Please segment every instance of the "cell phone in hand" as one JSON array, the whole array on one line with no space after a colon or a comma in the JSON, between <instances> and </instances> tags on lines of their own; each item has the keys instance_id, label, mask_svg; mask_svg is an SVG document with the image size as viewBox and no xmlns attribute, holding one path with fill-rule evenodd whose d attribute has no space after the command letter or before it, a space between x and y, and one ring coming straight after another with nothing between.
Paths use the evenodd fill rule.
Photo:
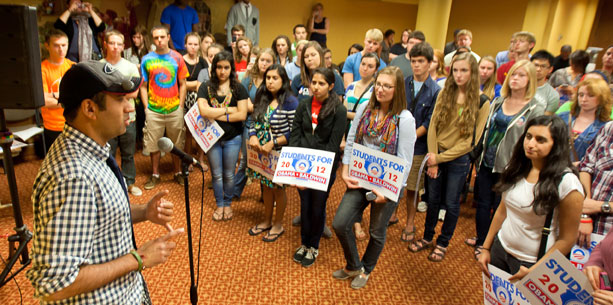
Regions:
<instances>
[{"instance_id":1,"label":"cell phone in hand","mask_svg":"<svg viewBox=\"0 0 613 305\"><path fill-rule=\"evenodd\" d=\"M600 275L600 289L605 290L611 291L611 283L608 274L605 272L601 272Z\"/></svg>"}]
</instances>

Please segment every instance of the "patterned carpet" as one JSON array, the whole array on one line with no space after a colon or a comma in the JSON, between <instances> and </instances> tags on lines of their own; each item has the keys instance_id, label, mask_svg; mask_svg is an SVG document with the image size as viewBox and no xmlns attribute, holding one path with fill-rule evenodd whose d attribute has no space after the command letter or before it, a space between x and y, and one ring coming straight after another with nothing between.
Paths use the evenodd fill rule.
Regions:
<instances>
[{"instance_id":1,"label":"patterned carpet","mask_svg":"<svg viewBox=\"0 0 613 305\"><path fill-rule=\"evenodd\" d=\"M385 248L365 288L357 291L350 288L350 282L332 279L331 272L344 266L342 250L336 238L322 239L319 256L313 266L304 268L293 262L291 256L300 243L299 227L291 227L291 218L299 213L299 198L295 189L288 189L289 202L284 221L286 233L275 243L265 243L247 234L248 229L262 218L263 206L258 200L260 191L257 182L246 187L242 200L233 203L234 219L226 222L214 222L211 218L215 206L212 190L205 189L205 196L200 265L200 281L198 286L199 304L392 304L483 304L481 276L470 248L462 242L474 234L474 209L463 204L458 225L445 260L441 263L434 263L427 260L428 251L414 254L407 250L407 244L399 241L403 225L397 224L389 228ZM190 280L187 238L185 234L176 240L179 245L167 263L144 271L145 277L155 304L190 304L189 293ZM176 217L172 224L174 228L185 227L185 208L182 187L172 182L170 156L161 159L162 182L155 190L145 191L143 196L131 198L132 202L143 203L158 190L166 188L171 192L167 198L176 204ZM31 188L41 160L27 162L16 160L16 172L25 224L32 230ZM18 287L23 295L23 304L37 304L32 287L25 277L25 272L21 272L9 283L0 289L0 304L9 305L21 303ZM191 203L190 207L195 251L197 247L200 218L200 196L202 181L200 174L190 175ZM7 235L13 234L14 223L11 208L2 208L0 212L0 256L6 260L8 253ZM138 245L164 234L164 228L148 223L135 225ZM346 188L341 179L337 179L329 199L327 224L331 225L333 216ZM138 175L136 184L142 187L150 171L149 158L137 153L136 162ZM0 176L0 203L11 202L6 175ZM416 221L419 238L423 232L424 213L418 213ZM402 201L399 210L399 219L406 220L406 204ZM366 247L367 241L358 243L361 251ZM368 227L368 218L365 214L364 226ZM210 181L210 173L206 173L205 180Z\"/></svg>"}]
</instances>

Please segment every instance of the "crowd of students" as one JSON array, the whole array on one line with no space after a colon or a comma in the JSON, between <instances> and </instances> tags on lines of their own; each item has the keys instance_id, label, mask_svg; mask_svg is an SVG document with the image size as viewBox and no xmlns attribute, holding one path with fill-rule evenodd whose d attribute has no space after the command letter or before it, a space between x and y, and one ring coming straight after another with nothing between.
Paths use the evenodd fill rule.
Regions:
<instances>
[{"instance_id":1,"label":"crowd of students","mask_svg":"<svg viewBox=\"0 0 613 305\"><path fill-rule=\"evenodd\" d=\"M124 36L116 31L107 31L101 48L107 61L127 75L140 71L144 81L135 102L137 111L131 115L129 133L116 138L111 146L121 148L123 174L132 195L143 193L135 185L134 154L138 133L144 140L143 152L151 156L152 174L143 188L154 189L159 181L160 154L156 141L165 134L178 146L198 155L200 162L210 167L216 207L211 218L216 221L233 219L232 201L239 199L248 180L259 181L264 204L263 218L247 230L250 235L264 234L262 241L274 242L284 234L283 222L287 199L285 189L246 167L246 147L265 154L289 146L317 149L336 153L328 192L297 187L301 202L299 218L292 222L301 226L301 242L292 259L305 267L312 266L319 254L319 243L326 230L326 204L338 170L347 189L331 223L345 255L346 265L331 274L338 279L353 278L351 288L364 288L385 244L387 226L399 222L396 212L400 201L406 200L407 216L401 238L411 252L430 250L429 261L443 262L459 218L460 200L467 178L472 177L471 164L475 166L476 237L465 240L486 273L489 262L521 279L545 255L557 249L567 254L579 237L584 244L592 231L607 235L613 225L609 202L613 179L611 143L613 45L604 50L600 70L586 72L589 56L581 49L570 54L569 66L553 72L555 57L545 50L533 51L536 41L530 32L513 33L508 51L481 57L471 49L473 35L467 28L455 31L455 40L445 46L445 52L431 48L423 32L403 30L401 42L393 43L394 30L369 29L365 34L364 45L352 44L344 61L340 66L333 65L331 52L326 47L329 19L323 16L323 5L316 4L308 26L298 24L293 28L294 40L279 34L266 49L266 43L249 38L244 25L236 24L229 29L229 46L218 44L212 35L186 31L181 54L169 47L170 33L168 27L133 28L130 48L123 50ZM410 171L402 179L407 195L394 202L374 190L374 199L347 174L353 144L357 143L402 158L410 165ZM52 81L70 68L67 34L54 30L45 41L51 57L42 64L45 80L44 134L50 145L64 124L58 121L57 92ZM183 114L196 104L202 116L216 121L225 133L206 154L194 146L183 122ZM543 253L539 253L540 233L548 214L553 214L552 230ZM416 238L415 211L426 212L422 238ZM370 206L368 235L361 226L362 214ZM362 258L357 251L356 240L370 239ZM176 183L183 184L184 177L178 172L179 159L174 159ZM437 221L443 220L441 234L434 240ZM423 175L419 168L423 163L427 167Z\"/></svg>"}]
</instances>

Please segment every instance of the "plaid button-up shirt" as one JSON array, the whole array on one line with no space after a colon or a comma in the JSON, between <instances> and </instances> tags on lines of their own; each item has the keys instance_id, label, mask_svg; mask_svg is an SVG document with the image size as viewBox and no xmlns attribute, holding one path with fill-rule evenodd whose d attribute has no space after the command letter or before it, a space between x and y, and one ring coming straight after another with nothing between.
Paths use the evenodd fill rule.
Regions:
<instances>
[{"instance_id":1,"label":"plaid button-up shirt","mask_svg":"<svg viewBox=\"0 0 613 305\"><path fill-rule=\"evenodd\" d=\"M102 147L89 137L66 124L60 137L56 140L42 164L35 182L32 197L34 217L34 234L32 252L32 267L26 274L35 289L35 297L43 297L64 289L75 281L81 266L85 265L106 263L129 253L133 248L131 215L128 198L121 185L106 161L109 156L109 145ZM144 280L140 272L131 272L100 288L52 304L142 304L147 302Z\"/></svg>"},{"instance_id":2,"label":"plaid button-up shirt","mask_svg":"<svg viewBox=\"0 0 613 305\"><path fill-rule=\"evenodd\" d=\"M609 122L602 127L591 146L588 149L579 167L581 172L591 173L592 178L591 191L592 199L600 201L610 201L613 194L613 122ZM613 215L609 214L599 213L592 216L594 223L594 228L593 232L598 234L605 235L613 228Z\"/></svg>"}]
</instances>

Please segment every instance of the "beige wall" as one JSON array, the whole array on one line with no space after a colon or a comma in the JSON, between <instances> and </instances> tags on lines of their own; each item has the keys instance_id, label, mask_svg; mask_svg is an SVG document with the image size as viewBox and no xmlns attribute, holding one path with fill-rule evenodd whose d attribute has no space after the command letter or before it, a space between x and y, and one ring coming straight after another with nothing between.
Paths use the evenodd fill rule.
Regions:
<instances>
[{"instance_id":1,"label":"beige wall","mask_svg":"<svg viewBox=\"0 0 613 305\"><path fill-rule=\"evenodd\" d=\"M489 55L495 56L497 52L508 49L510 38L514 32L521 31L528 0L499 1L489 0L453 0L448 27L447 38L446 42L453 40L453 31L458 28L466 28L472 31L473 37L472 50L481 56ZM436 48L441 48L444 46L436 46Z\"/></svg>"}]
</instances>

